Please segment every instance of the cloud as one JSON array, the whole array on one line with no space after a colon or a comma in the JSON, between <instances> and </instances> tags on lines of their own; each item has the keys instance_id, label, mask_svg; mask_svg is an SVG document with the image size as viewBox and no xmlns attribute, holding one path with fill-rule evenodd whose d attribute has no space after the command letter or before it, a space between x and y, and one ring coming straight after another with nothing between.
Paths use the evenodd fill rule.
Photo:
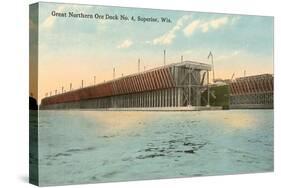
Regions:
<instances>
[{"instance_id":1,"label":"cloud","mask_svg":"<svg viewBox=\"0 0 281 188\"><path fill-rule=\"evenodd\" d=\"M172 29L160 36L153 39L154 40L145 41L146 44L161 45L167 45L171 44L176 37L177 32L183 28L183 30L184 34L188 37L192 35L197 31L200 31L204 33L209 31L218 29L225 25L229 24L233 24L238 20L241 18L237 16L232 17L228 16L226 16L210 20L201 20L199 19L191 21L188 25L185 25L187 21L191 19L191 16L186 15L178 19L176 23Z\"/></svg>"},{"instance_id":2,"label":"cloud","mask_svg":"<svg viewBox=\"0 0 281 188\"><path fill-rule=\"evenodd\" d=\"M239 17L233 17L231 18L227 16L223 16L225 17L222 17L210 20L195 20L193 21L183 29L184 34L188 37L189 37L195 33L196 31L200 31L204 33L208 32L211 30L216 30L228 24L234 24L238 19L239 21Z\"/></svg>"},{"instance_id":3,"label":"cloud","mask_svg":"<svg viewBox=\"0 0 281 188\"><path fill-rule=\"evenodd\" d=\"M229 18L227 17L223 17L213 20L212 19L209 23L210 27L214 28L215 29L216 29L228 23Z\"/></svg>"},{"instance_id":4,"label":"cloud","mask_svg":"<svg viewBox=\"0 0 281 188\"><path fill-rule=\"evenodd\" d=\"M190 18L190 16L184 16L180 18L177 21L175 26L170 30L164 34L156 38L151 41L146 41L146 43L156 45L164 45L171 44L174 39L176 36L176 32L180 30L183 26L184 22Z\"/></svg>"},{"instance_id":5,"label":"cloud","mask_svg":"<svg viewBox=\"0 0 281 188\"><path fill-rule=\"evenodd\" d=\"M88 10L91 10L91 6L72 5L60 5L54 10L56 13L60 13L65 12L68 10L69 10L76 12L84 12ZM41 26L42 26L42 28L48 29L52 28L55 23L55 22L57 18L56 16L52 16L51 13L50 14L43 22ZM100 8L101 7L96 7L95 10L99 10Z\"/></svg>"},{"instance_id":6,"label":"cloud","mask_svg":"<svg viewBox=\"0 0 281 188\"><path fill-rule=\"evenodd\" d=\"M226 53L227 54L218 55L220 56L216 57L216 60L219 61L230 59L240 55L244 52L240 50L234 50L234 51Z\"/></svg>"},{"instance_id":7,"label":"cloud","mask_svg":"<svg viewBox=\"0 0 281 188\"><path fill-rule=\"evenodd\" d=\"M129 39L125 40L120 44L116 47L120 49L123 48L128 48L134 43L130 40Z\"/></svg>"},{"instance_id":8,"label":"cloud","mask_svg":"<svg viewBox=\"0 0 281 188\"><path fill-rule=\"evenodd\" d=\"M43 21L42 26L42 27L47 29L52 27L53 26L56 19L56 17L51 15L50 15ZM62 12L64 11L66 7L64 5L60 5L55 11L56 12Z\"/></svg>"},{"instance_id":9,"label":"cloud","mask_svg":"<svg viewBox=\"0 0 281 188\"><path fill-rule=\"evenodd\" d=\"M196 20L192 22L184 29L184 33L188 36L192 35L196 29L200 26L200 20Z\"/></svg>"}]
</instances>

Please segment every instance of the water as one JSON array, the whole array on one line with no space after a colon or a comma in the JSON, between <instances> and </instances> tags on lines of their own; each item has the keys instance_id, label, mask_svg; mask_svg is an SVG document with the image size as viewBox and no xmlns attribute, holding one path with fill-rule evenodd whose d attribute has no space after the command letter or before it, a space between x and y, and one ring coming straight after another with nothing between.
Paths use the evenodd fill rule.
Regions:
<instances>
[{"instance_id":1,"label":"water","mask_svg":"<svg viewBox=\"0 0 281 188\"><path fill-rule=\"evenodd\" d=\"M222 111L176 112L147 112L81 111L40 111L39 118L39 175L40 185L53 185L72 184L149 179L216 175L244 173L249 173L273 171L273 110L228 110Z\"/></svg>"}]
</instances>

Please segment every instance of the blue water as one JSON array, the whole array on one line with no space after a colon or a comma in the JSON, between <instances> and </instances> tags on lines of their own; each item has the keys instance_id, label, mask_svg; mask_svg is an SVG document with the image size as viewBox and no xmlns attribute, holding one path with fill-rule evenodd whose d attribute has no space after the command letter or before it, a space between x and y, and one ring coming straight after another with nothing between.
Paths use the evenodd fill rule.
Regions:
<instances>
[{"instance_id":1,"label":"blue water","mask_svg":"<svg viewBox=\"0 0 281 188\"><path fill-rule=\"evenodd\" d=\"M150 179L233 174L262 172L273 171L273 110L227 110L222 111L176 112L131 112L97 111L40 111L39 116L39 177L40 185L55 185L88 183Z\"/></svg>"}]
</instances>

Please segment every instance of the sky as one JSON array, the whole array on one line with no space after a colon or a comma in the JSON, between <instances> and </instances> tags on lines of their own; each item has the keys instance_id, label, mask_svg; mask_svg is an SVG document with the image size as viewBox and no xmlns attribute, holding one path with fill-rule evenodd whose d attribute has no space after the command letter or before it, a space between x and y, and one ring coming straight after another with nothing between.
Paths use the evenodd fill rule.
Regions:
<instances>
[{"instance_id":1,"label":"sky","mask_svg":"<svg viewBox=\"0 0 281 188\"><path fill-rule=\"evenodd\" d=\"M61 91L62 85L67 92L70 82L75 90L80 87L82 79L85 86L93 84L94 77L96 77L96 83L101 83L112 79L114 66L116 70L115 78L138 72L137 60L141 59L141 70L154 68L163 65L163 50L166 49L166 64L180 62L181 56L185 59L210 64L210 59L206 58L211 50L213 55L216 78L226 79L231 77L233 73L238 77L243 76L245 70L247 75L251 75L267 73L273 73L273 17L220 14L195 12L162 10L113 7L80 5L45 3L40 3L39 12L39 46L39 71L39 100L45 97L46 93L52 91L54 95L55 90ZM93 14L127 15L129 19L133 16L149 17L166 17L170 19L171 23L157 22L147 22L116 20L111 20L55 17L51 15L52 11L67 13L71 11L75 13Z\"/></svg>"}]
</instances>

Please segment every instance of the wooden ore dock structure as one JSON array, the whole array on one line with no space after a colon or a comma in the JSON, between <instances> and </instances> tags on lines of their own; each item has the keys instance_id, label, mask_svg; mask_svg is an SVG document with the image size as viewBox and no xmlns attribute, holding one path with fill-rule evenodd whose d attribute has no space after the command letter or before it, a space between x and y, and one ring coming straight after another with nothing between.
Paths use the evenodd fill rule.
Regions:
<instances>
[{"instance_id":1,"label":"wooden ore dock structure","mask_svg":"<svg viewBox=\"0 0 281 188\"><path fill-rule=\"evenodd\" d=\"M230 94L230 108L233 109L273 109L274 89L274 78L272 74L262 74L260 75L256 75L244 77L241 77L236 79L230 83L229 82Z\"/></svg>"},{"instance_id":2,"label":"wooden ore dock structure","mask_svg":"<svg viewBox=\"0 0 281 188\"><path fill-rule=\"evenodd\" d=\"M204 91L209 90L208 86L209 82L209 71L211 71L211 65L192 61L183 61L183 62L166 65L153 69L121 77L102 83L54 95L43 98L41 102L40 109L92 109L115 108L151 108L201 106L201 93Z\"/></svg>"}]
</instances>

